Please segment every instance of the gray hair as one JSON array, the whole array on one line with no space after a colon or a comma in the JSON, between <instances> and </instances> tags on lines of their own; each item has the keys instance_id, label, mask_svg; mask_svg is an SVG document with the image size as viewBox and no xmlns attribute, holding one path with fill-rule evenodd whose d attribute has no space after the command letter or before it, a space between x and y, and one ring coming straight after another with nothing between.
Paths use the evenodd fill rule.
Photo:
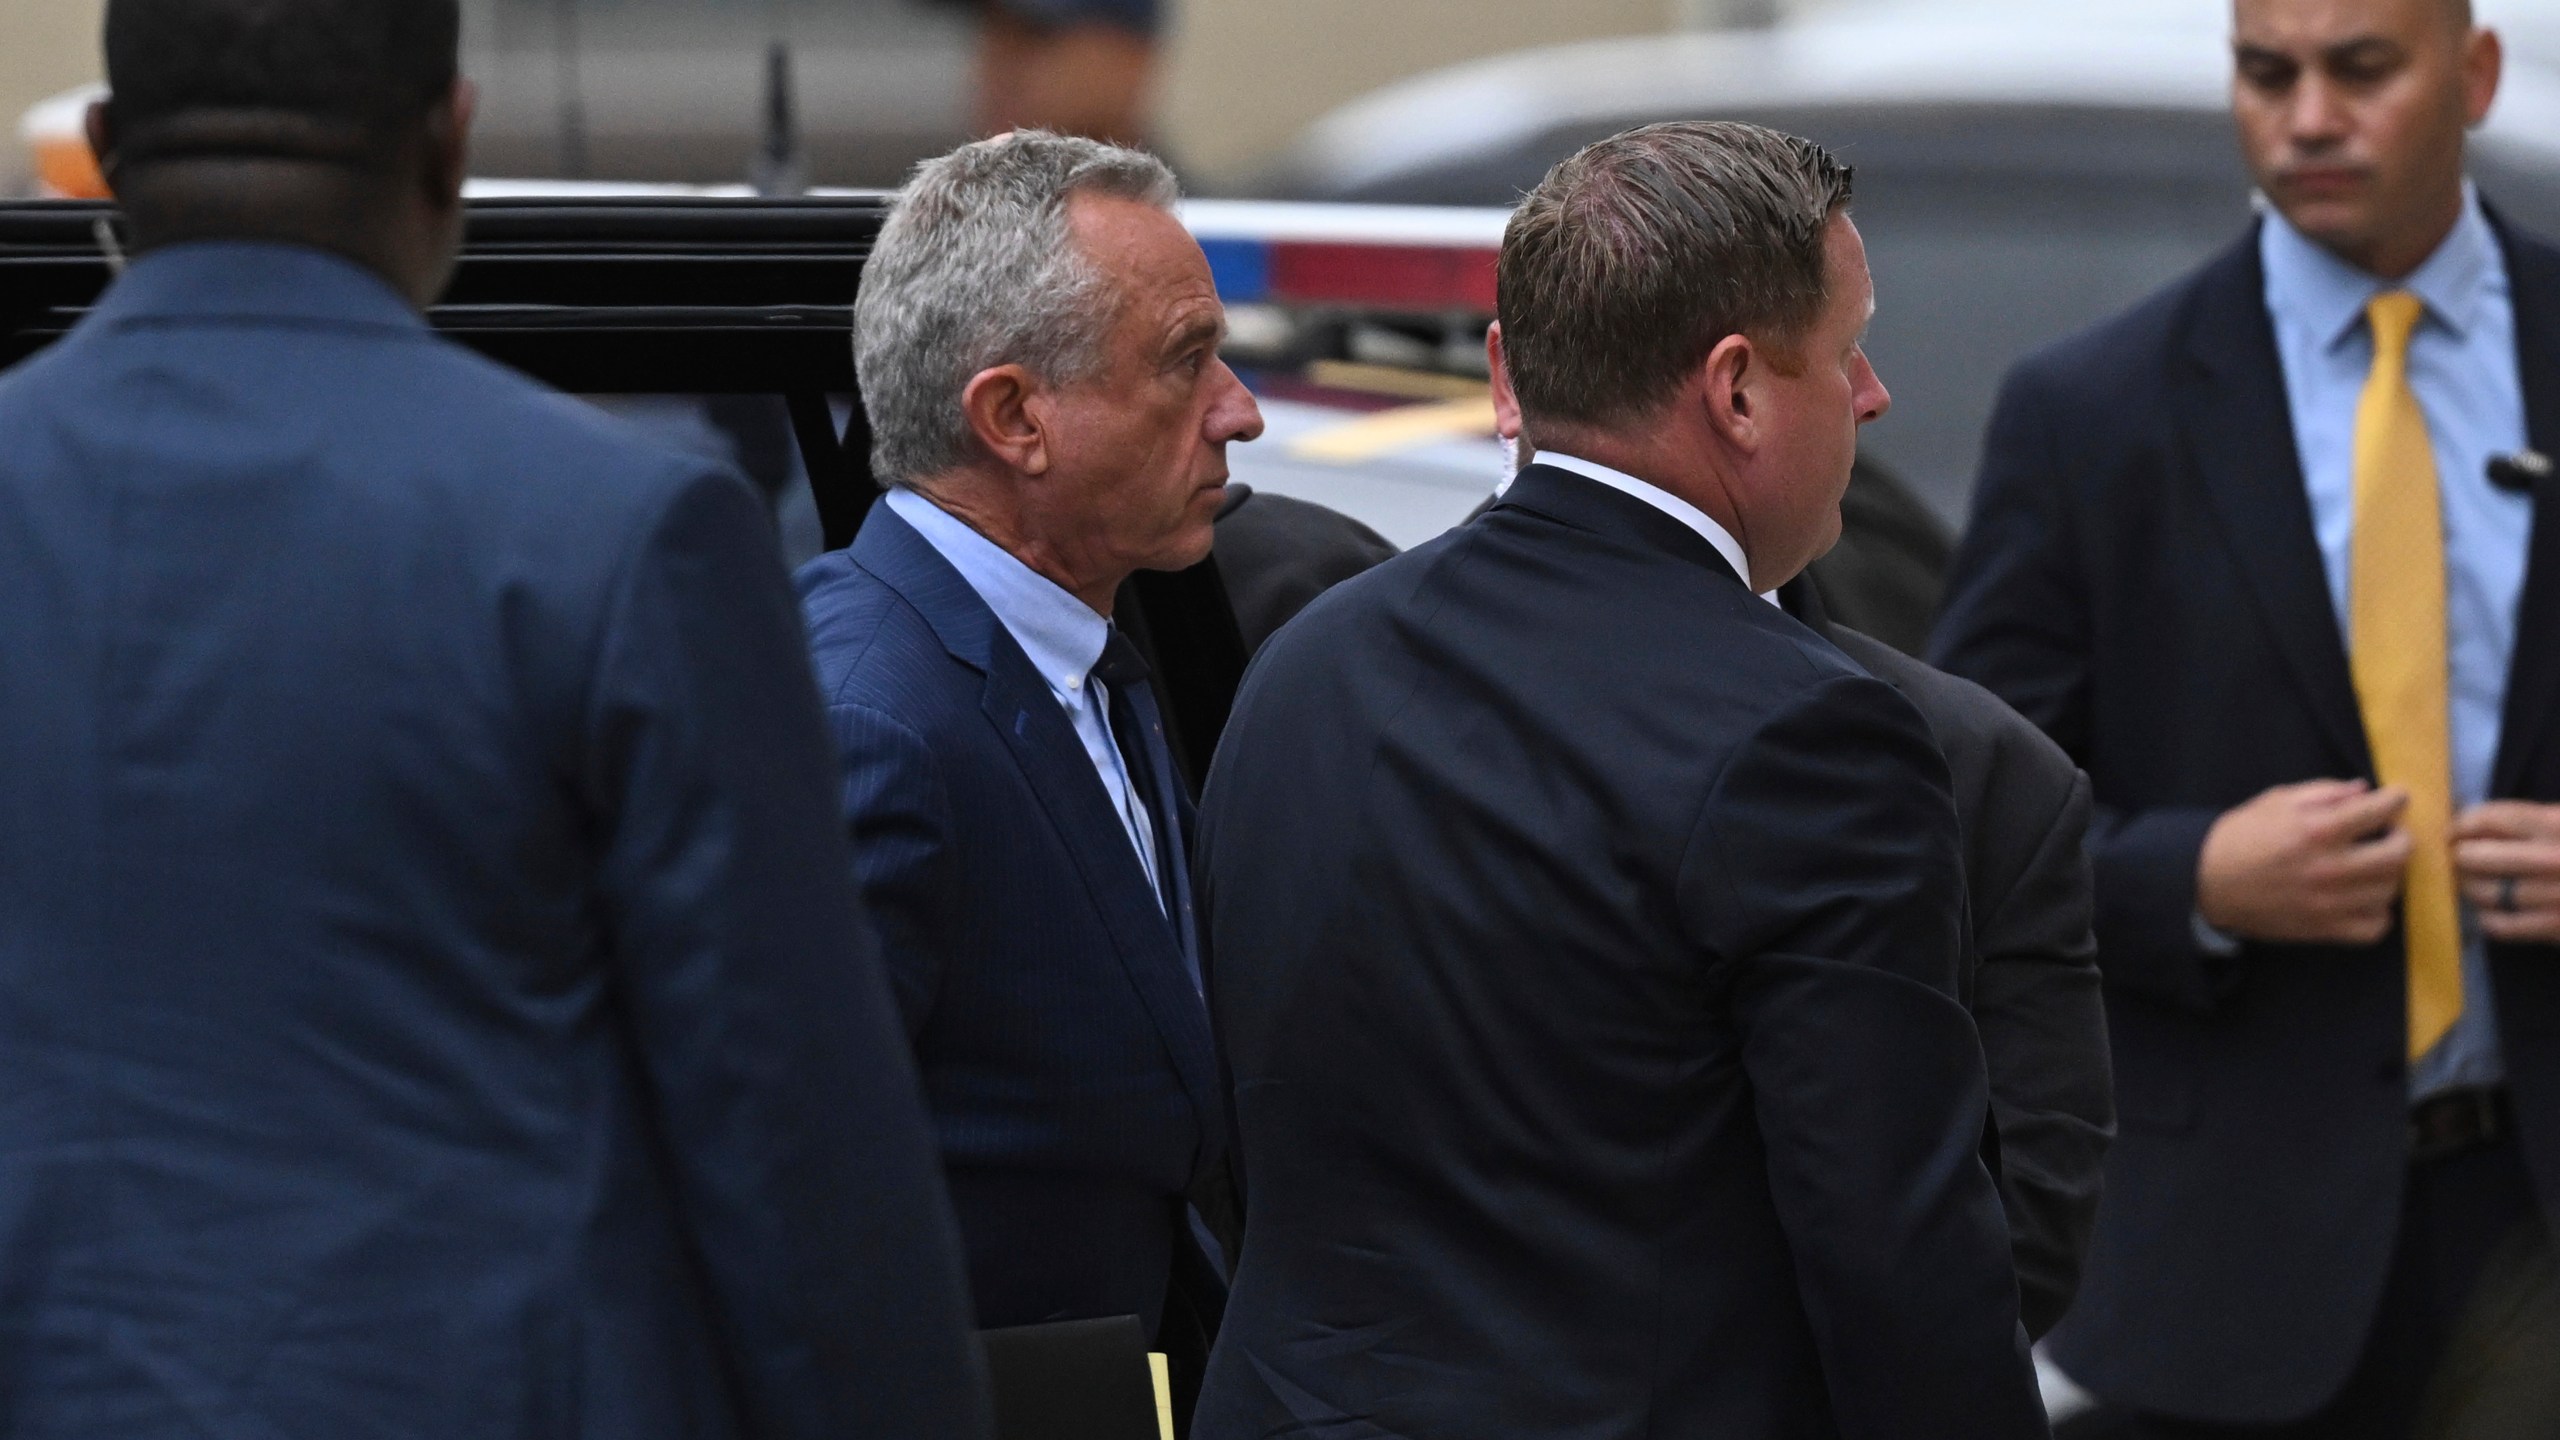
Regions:
<instances>
[{"instance_id":1,"label":"gray hair","mask_svg":"<svg viewBox=\"0 0 2560 1440\"><path fill-rule=\"evenodd\" d=\"M1052 383L1072 384L1096 372L1120 299L1069 234L1068 200L1080 192L1127 199L1170 210L1178 197L1177 182L1163 162L1150 154L1085 139L1028 130L966 145L920 164L895 202L861 275L855 314L855 361L872 435L874 472L886 483L906 484L964 463L975 446L960 400L970 378L991 367L1017 363Z\"/></svg>"},{"instance_id":2,"label":"gray hair","mask_svg":"<svg viewBox=\"0 0 2560 1440\"><path fill-rule=\"evenodd\" d=\"M1594 143L1554 167L1509 220L1496 270L1506 366L1526 424L1605 425L1652 412L1728 336L1747 333L1782 348L1792 346L1819 315L1825 300L1825 229L1851 199L1852 171L1815 143L1760 127L1730 122L1675 122L1640 128Z\"/></svg>"}]
</instances>

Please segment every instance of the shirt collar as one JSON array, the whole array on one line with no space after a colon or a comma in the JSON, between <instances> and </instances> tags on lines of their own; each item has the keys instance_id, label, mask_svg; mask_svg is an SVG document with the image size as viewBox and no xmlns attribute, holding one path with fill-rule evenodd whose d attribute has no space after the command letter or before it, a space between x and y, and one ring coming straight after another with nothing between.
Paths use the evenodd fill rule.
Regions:
<instances>
[{"instance_id":1,"label":"shirt collar","mask_svg":"<svg viewBox=\"0 0 2560 1440\"><path fill-rule=\"evenodd\" d=\"M2462 209L2453 229L2433 253L2404 281L2389 282L2347 263L2297 231L2280 213L2269 208L2261 234L2261 253L2266 275L2266 296L2271 311L2303 325L2323 349L2336 347L2353 335L2374 295L2404 289L2420 297L2430 317L2461 339L2478 320L2483 305L2504 292L2506 280L2502 255L2475 188L2466 180Z\"/></svg>"},{"instance_id":2,"label":"shirt collar","mask_svg":"<svg viewBox=\"0 0 2560 1440\"><path fill-rule=\"evenodd\" d=\"M1708 541L1748 586L1750 572L1746 554L1737 539L1714 519L1690 503L1657 486L1615 469L1565 453L1542 449L1536 453L1535 462L1568 471L1636 497L1686 525Z\"/></svg>"},{"instance_id":3,"label":"shirt collar","mask_svg":"<svg viewBox=\"0 0 2560 1440\"><path fill-rule=\"evenodd\" d=\"M1064 695L1080 692L1108 642L1111 623L1080 600L915 490L897 486L881 501L921 534L960 574L996 615L1052 689Z\"/></svg>"}]
</instances>

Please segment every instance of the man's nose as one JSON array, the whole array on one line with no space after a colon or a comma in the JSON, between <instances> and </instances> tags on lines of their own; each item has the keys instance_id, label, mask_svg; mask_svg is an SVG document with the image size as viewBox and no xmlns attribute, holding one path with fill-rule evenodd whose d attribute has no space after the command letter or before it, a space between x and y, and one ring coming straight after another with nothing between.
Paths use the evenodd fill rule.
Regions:
<instances>
[{"instance_id":1,"label":"man's nose","mask_svg":"<svg viewBox=\"0 0 2560 1440\"><path fill-rule=\"evenodd\" d=\"M2337 89L2316 73L2304 75L2297 83L2287 113L2290 138L2299 149L2325 149L2337 143L2345 134L2345 112Z\"/></svg>"},{"instance_id":2,"label":"man's nose","mask_svg":"<svg viewBox=\"0 0 2560 1440\"><path fill-rule=\"evenodd\" d=\"M1862 383L1857 395L1859 423L1863 425L1883 418L1892 408L1892 398L1871 364L1862 355L1860 361Z\"/></svg>"},{"instance_id":3,"label":"man's nose","mask_svg":"<svg viewBox=\"0 0 2560 1440\"><path fill-rule=\"evenodd\" d=\"M1212 442L1252 441L1264 434L1265 422L1254 396L1222 358L1216 362L1223 393L1213 402L1209 414L1208 437Z\"/></svg>"}]
</instances>

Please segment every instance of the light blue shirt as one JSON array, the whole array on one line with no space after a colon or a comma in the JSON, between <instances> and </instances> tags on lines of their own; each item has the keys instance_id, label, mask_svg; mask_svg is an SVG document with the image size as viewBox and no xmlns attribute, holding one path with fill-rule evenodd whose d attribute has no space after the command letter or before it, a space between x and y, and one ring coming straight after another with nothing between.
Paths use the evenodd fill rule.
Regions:
<instances>
[{"instance_id":1,"label":"light blue shirt","mask_svg":"<svg viewBox=\"0 0 2560 1440\"><path fill-rule=\"evenodd\" d=\"M2486 799L2499 742L2532 521L2531 498L2499 490L2485 478L2489 460L2527 447L2513 310L2502 250L2476 196L2466 185L2464 210L2451 234L2413 274L2394 284L2360 271L2316 245L2270 210L2260 233L2265 286L2316 536L2342 636L2347 635L2356 414L2375 354L2364 308L2377 293L2406 289L2426 306L2411 343L2407 374L2427 423L2438 472L2446 551L2453 799L2457 811ZM2412 1095L2421 1098L2449 1087L2496 1084L2503 1078L2484 944L2468 904L2463 909L2465 1009L2455 1028L2412 1069Z\"/></svg>"},{"instance_id":2,"label":"light blue shirt","mask_svg":"<svg viewBox=\"0 0 2560 1440\"><path fill-rule=\"evenodd\" d=\"M1066 714L1117 813L1159 900L1163 904L1151 818L1132 783L1110 727L1108 688L1091 674L1110 637L1110 622L1077 598L914 490L891 488L881 502L914 528L955 569L988 606L1031 661Z\"/></svg>"}]
</instances>

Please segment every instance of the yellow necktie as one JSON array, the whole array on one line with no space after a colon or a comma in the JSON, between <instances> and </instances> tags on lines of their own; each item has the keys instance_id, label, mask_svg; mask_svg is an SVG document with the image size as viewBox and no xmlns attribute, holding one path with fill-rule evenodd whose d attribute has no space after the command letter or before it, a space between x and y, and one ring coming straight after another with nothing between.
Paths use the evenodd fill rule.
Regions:
<instances>
[{"instance_id":1,"label":"yellow necktie","mask_svg":"<svg viewBox=\"0 0 2560 1440\"><path fill-rule=\"evenodd\" d=\"M2461 1014L2464 1005L2457 891L2449 846L2451 773L2445 560L2439 483L2424 416L2407 379L2408 348L2424 305L2414 294L2395 292L2378 296L2367 306L2375 358L2357 411L2349 598L2352 674L2380 782L2406 789L2410 798L2403 822L2414 842L2404 893L2409 1056L2413 1061L2431 1050Z\"/></svg>"}]
</instances>

